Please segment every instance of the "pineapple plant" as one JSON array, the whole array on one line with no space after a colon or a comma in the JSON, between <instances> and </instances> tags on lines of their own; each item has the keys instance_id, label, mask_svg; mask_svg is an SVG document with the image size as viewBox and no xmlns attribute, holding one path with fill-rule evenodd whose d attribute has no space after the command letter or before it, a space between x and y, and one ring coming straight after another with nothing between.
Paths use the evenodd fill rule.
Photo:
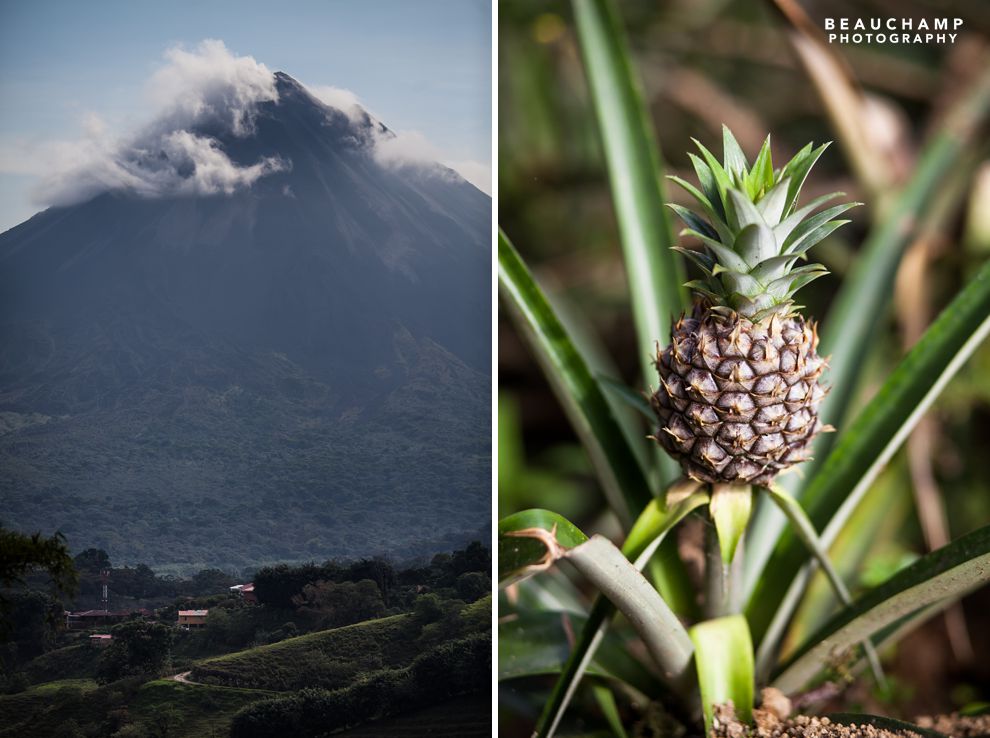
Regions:
<instances>
[{"instance_id":1,"label":"pineapple plant","mask_svg":"<svg viewBox=\"0 0 990 738\"><path fill-rule=\"evenodd\" d=\"M984 263L860 408L855 380L875 345L900 258L924 224L938 222L945 185L961 175L990 113L990 71L977 80L919 153L917 167L899 189L861 191L879 205L823 320L822 353L834 352L831 362L819 355L817 324L795 302L800 289L827 271L805 259L811 248L846 223L839 216L859 203L835 203L839 192L808 202L800 191L826 146L807 146L777 170L766 142L750 165L730 130L724 129L722 161L699 144L693 159L697 185L673 177L699 204L694 210L671 205L699 246L673 239L660 185L664 165L627 50L618 11L609 0L574 0L574 22L611 187L641 374L635 385L661 380L649 400L603 371L588 330L570 332L505 232L499 230L499 283L504 305L543 370L593 464L610 518L586 517L599 532L584 531L557 509L521 504L499 522L499 679L513 699L504 709L534 723L536 738L607 727L615 734L707 734L713 738L751 731L725 715L764 727L768 709L782 719L797 696L804 710L827 683L840 690L866 666L883 682L878 653L944 606L990 581L990 524L972 531L887 578L873 589L856 591L829 556L839 534L868 537L901 486L877 481L902 443L951 378L990 334L990 263ZM878 716L831 715L832 723L884 726L895 732L919 729ZM835 596L824 610L808 585L815 567L821 568ZM777 477L809 457L812 442L832 421L842 433L815 443L818 459L801 473ZM676 539L679 527L692 518L705 539L705 555ZM685 260L701 269L700 279L686 283L695 297L693 308L683 287ZM670 344L651 358L649 348L681 310L670 331ZM653 700L658 710L634 717L640 694ZM826 370L834 377L836 393L824 404ZM647 434L672 455L646 453ZM652 684L630 665L654 667ZM772 732L790 736L792 725L782 722ZM549 693L543 689L548 672L558 674ZM566 560L563 573L544 574ZM761 688L762 718L755 710Z\"/></svg>"},{"instance_id":2,"label":"pineapple plant","mask_svg":"<svg viewBox=\"0 0 990 738\"><path fill-rule=\"evenodd\" d=\"M818 418L818 405L827 393L820 381L826 362L817 354L817 323L802 316L793 298L798 289L828 272L819 264L800 264L808 250L848 221L835 218L860 203L843 203L815 213L820 206L842 195L834 192L799 208L798 203L804 179L828 144L814 148L809 143L782 168L773 168L768 137L751 167L729 128L723 128L723 163L695 140L701 156L690 154L701 189L679 178L670 177L698 201L700 213L674 204L669 205L687 225L682 234L699 239L704 251L675 247L701 269L705 278L687 283L698 298L693 313L674 322L670 343L655 356L661 384L650 400L660 425L654 439L679 462L688 478L705 483L769 485L778 473L808 458L815 434L827 429Z\"/></svg>"}]
</instances>

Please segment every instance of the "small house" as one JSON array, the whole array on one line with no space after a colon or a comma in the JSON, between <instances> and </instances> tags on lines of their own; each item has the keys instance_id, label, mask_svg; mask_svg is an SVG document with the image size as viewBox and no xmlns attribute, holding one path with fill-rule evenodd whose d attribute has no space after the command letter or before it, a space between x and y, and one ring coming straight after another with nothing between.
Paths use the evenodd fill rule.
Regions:
<instances>
[{"instance_id":1,"label":"small house","mask_svg":"<svg viewBox=\"0 0 990 738\"><path fill-rule=\"evenodd\" d=\"M199 610L178 610L178 626L188 629L192 629L205 627L208 613L207 609Z\"/></svg>"},{"instance_id":2,"label":"small house","mask_svg":"<svg viewBox=\"0 0 990 738\"><path fill-rule=\"evenodd\" d=\"M238 594L246 603L257 604L257 599L254 590L254 582L235 585L229 588L232 594Z\"/></svg>"},{"instance_id":3,"label":"small house","mask_svg":"<svg viewBox=\"0 0 990 738\"><path fill-rule=\"evenodd\" d=\"M89 636L89 641L90 645L99 648L103 648L109 646L112 641L112 635L108 634L93 634Z\"/></svg>"}]
</instances>

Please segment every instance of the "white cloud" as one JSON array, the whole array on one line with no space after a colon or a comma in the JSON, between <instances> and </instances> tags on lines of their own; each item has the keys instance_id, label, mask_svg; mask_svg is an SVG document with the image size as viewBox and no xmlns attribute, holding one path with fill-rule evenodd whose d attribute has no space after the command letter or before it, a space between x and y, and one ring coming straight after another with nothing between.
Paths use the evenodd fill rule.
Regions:
<instances>
[{"instance_id":1,"label":"white cloud","mask_svg":"<svg viewBox=\"0 0 990 738\"><path fill-rule=\"evenodd\" d=\"M251 56L235 56L221 40L207 39L192 49L177 47L165 51L165 64L149 79L148 94L152 111L146 123L130 134L114 135L100 116L88 112L81 121L83 136L75 141L35 142L26 141L0 142L0 172L35 175L40 179L33 198L37 205L71 205L110 190L124 190L146 197L192 194L231 194L267 175L291 167L291 162L269 157L244 165L233 162L216 140L201 133L203 124L241 138L254 132L255 114L260 103L279 101L275 74ZM418 131L386 131L351 90L325 85L307 85L307 89L318 101L343 113L362 130L358 137L382 167L411 167L450 178L452 169L486 193L491 193L491 165L469 160L453 160Z\"/></svg>"},{"instance_id":2,"label":"white cloud","mask_svg":"<svg viewBox=\"0 0 990 738\"><path fill-rule=\"evenodd\" d=\"M252 132L252 114L257 103L279 100L273 72L250 56L236 56L230 52L222 41L214 39L203 40L192 52L176 46L165 53L168 64L155 73L150 82L150 92L153 103L160 110L159 121L174 129L185 128L208 121L218 121L238 137Z\"/></svg>"},{"instance_id":3,"label":"white cloud","mask_svg":"<svg viewBox=\"0 0 990 738\"><path fill-rule=\"evenodd\" d=\"M51 142L22 151L22 145L0 148L0 170L38 173L42 178L33 195L37 205L66 205L85 200L107 190L126 190L145 197L185 194L229 194L256 181L260 177L286 168L289 163L269 157L244 167L233 162L212 138L195 133L190 129L203 124L213 124L240 138L253 132L253 117L257 104L279 99L273 72L249 56L236 56L219 40L204 40L191 51L176 46L165 53L166 64L149 80L148 90L153 112L149 121L134 133L118 137L111 134L102 119L90 112L82 121L84 136L80 140Z\"/></svg>"},{"instance_id":4,"label":"white cloud","mask_svg":"<svg viewBox=\"0 0 990 738\"><path fill-rule=\"evenodd\" d=\"M357 95L349 90L327 85L305 85L311 94L324 104L345 113L351 120L357 120L364 109Z\"/></svg>"},{"instance_id":5,"label":"white cloud","mask_svg":"<svg viewBox=\"0 0 990 738\"><path fill-rule=\"evenodd\" d=\"M459 173L465 179L484 193L491 196L492 192L492 168L490 164L471 160L464 160L462 161L446 161L442 163Z\"/></svg>"}]
</instances>

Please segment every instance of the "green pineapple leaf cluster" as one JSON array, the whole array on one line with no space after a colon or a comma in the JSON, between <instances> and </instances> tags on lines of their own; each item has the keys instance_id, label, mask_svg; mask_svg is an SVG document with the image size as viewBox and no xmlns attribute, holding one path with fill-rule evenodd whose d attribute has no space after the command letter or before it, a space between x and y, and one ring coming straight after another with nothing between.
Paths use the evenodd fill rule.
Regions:
<instances>
[{"instance_id":1,"label":"green pineapple leaf cluster","mask_svg":"<svg viewBox=\"0 0 990 738\"><path fill-rule=\"evenodd\" d=\"M731 131L723 125L723 159L721 163L700 142L694 140L701 156L689 154L700 184L700 189L676 176L669 177L698 201L702 215L676 204L669 205L688 227L680 234L694 236L704 245L705 251L674 247L701 268L706 279L690 281L687 286L705 298L714 312L736 313L756 323L776 313L786 317L798 309L792 298L798 289L828 272L821 264L796 265L810 248L850 221L834 219L860 203L844 203L813 214L821 205L845 194L838 191L818 198L803 207L798 207L799 194L810 170L829 144L804 146L783 168L773 168L769 135L751 167Z\"/></svg>"}]
</instances>

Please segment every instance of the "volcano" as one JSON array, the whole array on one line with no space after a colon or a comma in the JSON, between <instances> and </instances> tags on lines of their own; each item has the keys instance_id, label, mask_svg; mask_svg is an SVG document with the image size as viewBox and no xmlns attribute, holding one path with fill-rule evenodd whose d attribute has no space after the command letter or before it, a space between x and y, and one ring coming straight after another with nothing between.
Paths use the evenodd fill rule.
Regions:
<instances>
[{"instance_id":1,"label":"volcano","mask_svg":"<svg viewBox=\"0 0 990 738\"><path fill-rule=\"evenodd\" d=\"M168 176L175 185L150 194L133 187L105 187L80 202L50 208L0 236L0 519L8 528L64 532L72 548L103 547L119 563L145 562L160 568L247 567L278 560L418 553L467 541L490 519L491 198L441 165L383 163L375 149L395 134L365 111L330 108L287 74L275 73L273 98L251 105L249 119L233 127L220 116L204 116L186 130L153 140L176 144L132 146L120 154L120 165L158 183ZM214 159L233 166L244 181L202 187Z\"/></svg>"}]
</instances>

